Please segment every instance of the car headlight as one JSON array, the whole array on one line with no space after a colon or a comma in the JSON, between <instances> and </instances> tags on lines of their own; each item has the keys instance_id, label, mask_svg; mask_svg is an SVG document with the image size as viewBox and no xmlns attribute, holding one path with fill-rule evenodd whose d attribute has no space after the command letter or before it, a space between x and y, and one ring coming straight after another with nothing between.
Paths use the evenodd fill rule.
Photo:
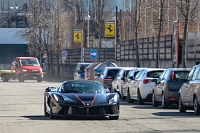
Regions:
<instances>
[{"instance_id":1,"label":"car headlight","mask_svg":"<svg viewBox=\"0 0 200 133\"><path fill-rule=\"evenodd\" d=\"M118 99L118 96L117 95L113 95L115 96L109 100L109 104L116 104Z\"/></svg>"},{"instance_id":2,"label":"car headlight","mask_svg":"<svg viewBox=\"0 0 200 133\"><path fill-rule=\"evenodd\" d=\"M23 72L27 72L27 70L26 69L22 69Z\"/></svg>"},{"instance_id":3,"label":"car headlight","mask_svg":"<svg viewBox=\"0 0 200 133\"><path fill-rule=\"evenodd\" d=\"M62 98L61 98L55 94L53 94L53 95L55 99L58 103L64 103L64 99Z\"/></svg>"}]
</instances>

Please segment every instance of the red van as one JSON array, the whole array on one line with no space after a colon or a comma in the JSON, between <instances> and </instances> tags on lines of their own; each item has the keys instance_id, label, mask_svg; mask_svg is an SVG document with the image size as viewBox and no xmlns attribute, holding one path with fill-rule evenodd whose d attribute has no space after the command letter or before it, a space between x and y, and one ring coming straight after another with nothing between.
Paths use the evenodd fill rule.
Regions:
<instances>
[{"instance_id":1,"label":"red van","mask_svg":"<svg viewBox=\"0 0 200 133\"><path fill-rule=\"evenodd\" d=\"M42 82L43 76L43 74L41 66L37 58L33 57L16 57L15 61L15 65L16 77L18 78L19 82L24 82L24 80L37 80L37 82Z\"/></svg>"}]
</instances>

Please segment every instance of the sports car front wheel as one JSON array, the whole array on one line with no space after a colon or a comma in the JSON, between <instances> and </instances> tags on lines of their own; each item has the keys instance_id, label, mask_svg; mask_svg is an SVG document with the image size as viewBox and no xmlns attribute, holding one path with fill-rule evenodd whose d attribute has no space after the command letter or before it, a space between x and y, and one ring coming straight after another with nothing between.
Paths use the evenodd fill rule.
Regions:
<instances>
[{"instance_id":1,"label":"sports car front wheel","mask_svg":"<svg viewBox=\"0 0 200 133\"><path fill-rule=\"evenodd\" d=\"M119 116L109 116L109 119L112 120L118 120L119 118Z\"/></svg>"},{"instance_id":2,"label":"sports car front wheel","mask_svg":"<svg viewBox=\"0 0 200 133\"><path fill-rule=\"evenodd\" d=\"M46 102L44 98L44 114L45 116L49 116L49 114L47 112L46 106Z\"/></svg>"},{"instance_id":3,"label":"sports car front wheel","mask_svg":"<svg viewBox=\"0 0 200 133\"><path fill-rule=\"evenodd\" d=\"M51 120L52 119L59 119L59 116L57 116L53 115L52 110L52 105L51 103L50 110L50 116L49 114Z\"/></svg>"}]
</instances>

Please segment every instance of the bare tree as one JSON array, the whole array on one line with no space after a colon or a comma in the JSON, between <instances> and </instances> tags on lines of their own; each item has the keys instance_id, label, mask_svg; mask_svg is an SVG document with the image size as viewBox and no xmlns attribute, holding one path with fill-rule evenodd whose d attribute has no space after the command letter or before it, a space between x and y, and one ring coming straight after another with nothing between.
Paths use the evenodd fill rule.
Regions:
<instances>
[{"instance_id":1,"label":"bare tree","mask_svg":"<svg viewBox=\"0 0 200 133\"><path fill-rule=\"evenodd\" d=\"M114 16L115 6L113 3L113 0L89 0L89 6L88 5L88 0L77 0L76 7L76 14L77 22L79 23L83 23L85 26L86 31L88 31L88 26L86 25L88 17L88 15L90 16L90 21L89 23L90 27L89 31L89 35L100 40L99 47L101 47L101 39L104 38L104 28L105 20L109 20L113 19ZM88 13L88 9L89 10L89 14ZM89 9L87 8L89 7Z\"/></svg>"},{"instance_id":2,"label":"bare tree","mask_svg":"<svg viewBox=\"0 0 200 133\"><path fill-rule=\"evenodd\" d=\"M139 28L141 20L141 10L142 0L131 0L131 4L132 3L130 6L130 1L128 0L123 1L125 2L126 8L129 15L131 19L132 22L133 20L133 24L132 24L134 31L133 29L134 35L134 40L136 48L135 51L136 49L136 66L139 67L140 67L139 51L139 36L138 38L139 32Z\"/></svg>"},{"instance_id":3,"label":"bare tree","mask_svg":"<svg viewBox=\"0 0 200 133\"><path fill-rule=\"evenodd\" d=\"M56 0L44 0L46 1L40 0L41 1L30 0L29 7L29 13L31 14L30 23L31 23L30 28L24 29L21 31L21 35L26 38L29 42L28 49L30 55L37 57L41 60L41 55L45 53L49 56L48 57L47 59L49 64L52 64L48 67L51 69L49 70L50 76L54 76L53 69L53 65L52 65L56 60L58 66L60 65L61 51L65 48L66 44L66 27L68 26L66 22L67 17L66 13L65 6L63 6L64 1ZM57 68L57 76L59 76L60 72L59 68L58 70Z\"/></svg>"},{"instance_id":4,"label":"bare tree","mask_svg":"<svg viewBox=\"0 0 200 133\"><path fill-rule=\"evenodd\" d=\"M156 67L159 68L160 64L159 65L160 57L160 40L163 24L163 12L164 8L165 0L159 0L159 14L157 20L158 18L158 26L159 24L158 29L158 34L157 39L158 37L157 42L157 46L156 61Z\"/></svg>"},{"instance_id":5,"label":"bare tree","mask_svg":"<svg viewBox=\"0 0 200 133\"><path fill-rule=\"evenodd\" d=\"M193 20L193 19L197 17L197 12L196 8L197 9L199 4L199 0L174 0L174 1L180 12L182 16L180 19L181 19L183 26L184 24L183 29L183 35L182 52L182 64L181 62L183 68L187 67L186 62L187 62L186 51L186 37L188 30L188 23Z\"/></svg>"}]
</instances>

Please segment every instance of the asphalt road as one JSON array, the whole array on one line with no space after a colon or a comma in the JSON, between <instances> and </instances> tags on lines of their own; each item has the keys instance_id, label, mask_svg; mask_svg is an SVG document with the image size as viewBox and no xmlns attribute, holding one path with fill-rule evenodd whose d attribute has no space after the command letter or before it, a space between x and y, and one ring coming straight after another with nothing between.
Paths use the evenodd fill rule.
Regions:
<instances>
[{"instance_id":1,"label":"asphalt road","mask_svg":"<svg viewBox=\"0 0 200 133\"><path fill-rule=\"evenodd\" d=\"M120 110L120 116L119 120L109 120L106 118L78 118L72 119L62 118L58 120L51 120L43 115L43 97L44 89L48 86L52 86L57 87L61 84L58 82L45 82L39 83L30 80L20 84L17 80L12 80L6 83L0 80L0 133L138 133L160 133L162 132L167 133L171 132L175 133L186 132L184 133L200 132L200 117L195 115L191 110L186 113L179 113L178 108L175 106L170 107L170 109L153 108L150 104L142 105L138 105L135 103L127 103L127 101L121 101Z\"/></svg>"}]
</instances>

